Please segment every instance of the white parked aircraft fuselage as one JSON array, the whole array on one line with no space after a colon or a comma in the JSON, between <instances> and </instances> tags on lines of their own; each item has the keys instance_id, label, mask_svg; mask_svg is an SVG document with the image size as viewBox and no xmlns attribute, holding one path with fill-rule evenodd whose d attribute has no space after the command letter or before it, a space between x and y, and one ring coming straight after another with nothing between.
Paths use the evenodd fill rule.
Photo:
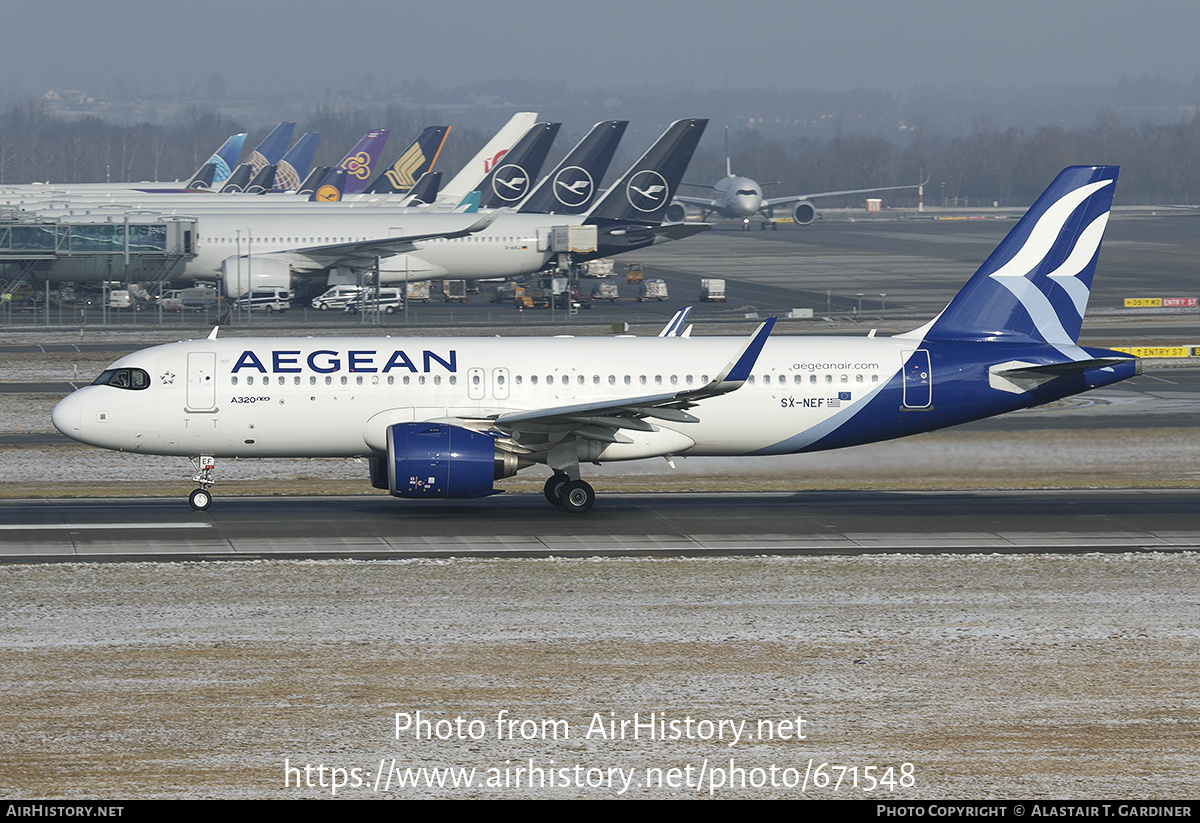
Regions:
<instances>
[{"instance_id":1,"label":"white parked aircraft fuselage","mask_svg":"<svg viewBox=\"0 0 1200 823\"><path fill-rule=\"evenodd\" d=\"M220 277L225 261L243 256L282 256L295 271L320 271L327 267L323 253L307 260L304 250L420 234L461 231L479 219L479 214L443 214L381 209L318 209L313 214L300 210L277 213L223 211L197 214L196 257L186 265L189 277ZM412 250L396 253L380 252L381 283L444 277L465 278L507 277L539 271L553 256L544 243L540 252L538 230L566 224L565 218L546 215L502 214L488 228L465 237L414 241Z\"/></svg>"}]
</instances>

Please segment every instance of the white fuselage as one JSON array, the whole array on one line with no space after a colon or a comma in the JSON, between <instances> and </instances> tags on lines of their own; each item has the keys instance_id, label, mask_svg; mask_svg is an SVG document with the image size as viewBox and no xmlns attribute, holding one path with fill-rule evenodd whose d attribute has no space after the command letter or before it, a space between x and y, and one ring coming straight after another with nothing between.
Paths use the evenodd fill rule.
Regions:
<instances>
[{"instance_id":1,"label":"white fuselage","mask_svg":"<svg viewBox=\"0 0 1200 823\"><path fill-rule=\"evenodd\" d=\"M714 186L714 201L717 206L716 212L722 217L733 219L754 217L763 206L763 193L759 183L749 178L734 176L729 176L717 182Z\"/></svg>"},{"instance_id":2,"label":"white fuselage","mask_svg":"<svg viewBox=\"0 0 1200 823\"><path fill-rule=\"evenodd\" d=\"M109 449L167 455L348 457L386 453L385 429L395 423L447 420L483 422L496 415L699 388L713 378L746 342L741 338L325 338L196 340L151 348L123 357L109 368L143 370L150 380L141 390L105 385L86 386L64 399L54 411L54 425L71 438ZM670 454L731 455L794 452L824 432L832 419L852 414L899 373L911 339L785 338L768 339L749 380L730 394L704 400L690 412L699 423L654 421L656 432L627 432L633 442L608 444L587 459L622 460Z\"/></svg>"}]
</instances>

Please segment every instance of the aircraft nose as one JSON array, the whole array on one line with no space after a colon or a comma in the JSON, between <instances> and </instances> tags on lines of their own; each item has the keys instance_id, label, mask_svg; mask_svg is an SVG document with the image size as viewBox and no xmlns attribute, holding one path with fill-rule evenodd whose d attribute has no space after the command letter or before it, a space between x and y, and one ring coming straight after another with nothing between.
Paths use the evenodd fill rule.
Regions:
<instances>
[{"instance_id":1,"label":"aircraft nose","mask_svg":"<svg viewBox=\"0 0 1200 823\"><path fill-rule=\"evenodd\" d=\"M64 435L72 439L81 440L81 417L82 403L76 391L61 400L52 411L52 421L54 426Z\"/></svg>"}]
</instances>

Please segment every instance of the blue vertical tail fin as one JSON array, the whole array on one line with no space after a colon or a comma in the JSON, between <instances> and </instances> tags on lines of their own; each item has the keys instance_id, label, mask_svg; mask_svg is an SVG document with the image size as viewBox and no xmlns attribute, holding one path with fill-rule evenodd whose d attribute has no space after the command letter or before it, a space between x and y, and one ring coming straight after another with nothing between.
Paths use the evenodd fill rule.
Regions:
<instances>
[{"instance_id":1,"label":"blue vertical tail fin","mask_svg":"<svg viewBox=\"0 0 1200 823\"><path fill-rule=\"evenodd\" d=\"M295 126L295 122L285 122L278 124L275 128L258 146L251 154L246 162L250 164L253 174L257 174L265 166L279 163L286 151Z\"/></svg>"},{"instance_id":2,"label":"blue vertical tail fin","mask_svg":"<svg viewBox=\"0 0 1200 823\"><path fill-rule=\"evenodd\" d=\"M321 134L308 132L303 135L278 164L274 184L271 190L277 192L296 191L307 174L311 165Z\"/></svg>"},{"instance_id":3,"label":"blue vertical tail fin","mask_svg":"<svg viewBox=\"0 0 1200 823\"><path fill-rule=\"evenodd\" d=\"M231 174L248 133L238 133L230 136L222 145L197 171L187 183L186 188L195 189L210 189L219 184L223 183ZM207 168L212 165L211 178Z\"/></svg>"},{"instance_id":4,"label":"blue vertical tail fin","mask_svg":"<svg viewBox=\"0 0 1200 823\"><path fill-rule=\"evenodd\" d=\"M1019 221L942 313L928 324L901 337L932 340L1008 340L1048 344L1065 349L1076 345L1089 297L1098 254L1109 215L1119 166L1077 166L1064 169Z\"/></svg>"}]
</instances>

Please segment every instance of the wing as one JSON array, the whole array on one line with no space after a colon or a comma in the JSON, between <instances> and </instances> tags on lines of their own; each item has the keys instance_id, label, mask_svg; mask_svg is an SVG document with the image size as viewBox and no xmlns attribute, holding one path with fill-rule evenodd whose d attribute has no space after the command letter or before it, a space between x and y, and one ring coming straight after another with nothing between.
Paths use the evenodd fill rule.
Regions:
<instances>
[{"instance_id":1,"label":"wing","mask_svg":"<svg viewBox=\"0 0 1200 823\"><path fill-rule=\"evenodd\" d=\"M911 189L917 189L918 185L910 185L906 186L880 187L850 190L822 192L767 199L763 199L763 207L767 207L788 204L815 198L878 192ZM676 197L675 199L683 201L684 198Z\"/></svg>"},{"instance_id":2,"label":"wing","mask_svg":"<svg viewBox=\"0 0 1200 823\"><path fill-rule=\"evenodd\" d=\"M335 265L343 265L353 268L373 264L377 257L387 257L413 251L417 242L434 239L452 239L467 236L486 229L504 210L495 210L487 213L473 223L461 229L439 232L434 232L301 248L280 252L269 253L261 256L286 259L295 266L323 269Z\"/></svg>"},{"instance_id":3,"label":"wing","mask_svg":"<svg viewBox=\"0 0 1200 823\"><path fill-rule=\"evenodd\" d=\"M544 408L496 415L490 418L492 427L533 451L546 450L561 442L575 438L610 443L627 443L632 441L619 433L621 429L649 432L658 430L647 418L680 423L699 423L699 418L687 411L705 400L737 390L745 383L775 323L773 316L761 324L723 369L710 381L699 388L666 393L618 398L595 402Z\"/></svg>"},{"instance_id":4,"label":"wing","mask_svg":"<svg viewBox=\"0 0 1200 823\"><path fill-rule=\"evenodd\" d=\"M681 203L715 209L719 202L712 198L692 197L676 195L671 199Z\"/></svg>"}]
</instances>

